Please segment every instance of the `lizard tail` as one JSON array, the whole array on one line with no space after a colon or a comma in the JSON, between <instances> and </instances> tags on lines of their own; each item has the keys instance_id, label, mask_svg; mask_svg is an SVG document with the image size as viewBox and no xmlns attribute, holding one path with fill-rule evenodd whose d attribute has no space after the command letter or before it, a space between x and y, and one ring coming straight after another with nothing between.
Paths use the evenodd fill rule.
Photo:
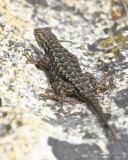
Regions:
<instances>
[{"instance_id":1,"label":"lizard tail","mask_svg":"<svg viewBox=\"0 0 128 160\"><path fill-rule=\"evenodd\" d=\"M112 135L114 139L118 139L116 138L116 134L115 133L109 125L106 118L104 113L103 112L102 107L100 106L98 98L95 96L89 96L88 100L89 98L89 103L90 101L93 108L98 115L100 119L101 119L106 128L108 128L111 132Z\"/></svg>"}]
</instances>

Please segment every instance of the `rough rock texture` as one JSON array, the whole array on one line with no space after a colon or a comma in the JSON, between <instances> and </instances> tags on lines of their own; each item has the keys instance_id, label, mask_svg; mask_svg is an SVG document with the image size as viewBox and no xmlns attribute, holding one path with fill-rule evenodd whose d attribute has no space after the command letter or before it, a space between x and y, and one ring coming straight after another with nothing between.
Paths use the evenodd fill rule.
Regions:
<instances>
[{"instance_id":1,"label":"rough rock texture","mask_svg":"<svg viewBox=\"0 0 128 160\"><path fill-rule=\"evenodd\" d=\"M1 48L0 55L0 159L3 160L75 160L101 160L107 157L107 159L128 159L128 86L128 27L128 23L124 7L120 1L116 0L111 9L111 1L95 0L62 0L58 1L54 0L40 0L36 1L30 0L25 1L13 0L0 0L0 44ZM35 27L46 27L50 27L60 40L67 40L73 42L62 42L65 47L72 53L77 56L80 62L82 69L86 70L95 75L98 79L102 79L103 75L107 75L107 78L112 77L116 87L112 87L104 93L101 93L99 98L101 102L104 112L109 116L108 121L117 134L118 138L114 143L110 135L106 135L106 131L96 117L89 109L85 103L77 102L73 104L64 103L63 109L65 112L64 114L59 107L54 107L55 101L40 97L40 94L50 89L47 79L44 72L37 69L34 65L26 63L26 59L22 54L31 53L39 58L43 56L43 52L38 46L34 38L33 31Z\"/></svg>"}]
</instances>

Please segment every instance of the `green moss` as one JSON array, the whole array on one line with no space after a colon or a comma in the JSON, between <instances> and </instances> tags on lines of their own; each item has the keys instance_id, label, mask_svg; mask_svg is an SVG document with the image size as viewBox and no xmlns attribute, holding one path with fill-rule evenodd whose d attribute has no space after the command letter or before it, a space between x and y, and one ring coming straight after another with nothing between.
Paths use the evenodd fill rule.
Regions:
<instances>
[{"instance_id":1,"label":"green moss","mask_svg":"<svg viewBox=\"0 0 128 160\"><path fill-rule=\"evenodd\" d=\"M113 44L114 42L114 38L111 36L107 37L106 39L102 40L101 40L98 42L97 43L98 46L107 47Z\"/></svg>"},{"instance_id":2,"label":"green moss","mask_svg":"<svg viewBox=\"0 0 128 160\"><path fill-rule=\"evenodd\" d=\"M114 55L116 57L119 52L119 50L118 46L114 46L116 47L113 47L111 51Z\"/></svg>"},{"instance_id":3,"label":"green moss","mask_svg":"<svg viewBox=\"0 0 128 160\"><path fill-rule=\"evenodd\" d=\"M115 34L114 40L115 38L115 42L119 44L124 42L128 41L128 37L125 36L120 33L119 32L116 36Z\"/></svg>"},{"instance_id":4,"label":"green moss","mask_svg":"<svg viewBox=\"0 0 128 160\"><path fill-rule=\"evenodd\" d=\"M110 53L111 51L115 56L116 57L119 52L120 49L128 49L128 37L125 36L121 33L119 33L113 36L112 35L102 40L101 40L96 43L98 47L99 46L105 48L106 48L110 49Z\"/></svg>"}]
</instances>

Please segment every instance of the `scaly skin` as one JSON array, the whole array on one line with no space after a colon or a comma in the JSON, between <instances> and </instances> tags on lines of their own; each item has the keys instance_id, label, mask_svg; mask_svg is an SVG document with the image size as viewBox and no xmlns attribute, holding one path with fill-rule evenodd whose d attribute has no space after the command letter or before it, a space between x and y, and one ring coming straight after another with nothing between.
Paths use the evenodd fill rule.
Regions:
<instances>
[{"instance_id":1,"label":"scaly skin","mask_svg":"<svg viewBox=\"0 0 128 160\"><path fill-rule=\"evenodd\" d=\"M89 102L102 121L102 122L111 132L113 137L116 138L116 136L111 127L109 126L104 114L96 94L96 89L98 86L95 78L90 73L86 72L87 73L82 73L77 57L72 54L61 45L57 39L57 37L52 33L50 28L38 28L34 30L34 34L36 39L39 46L44 49L45 53L44 57L42 60L38 61L34 60L31 56L26 56L28 60L29 61L33 63L40 68L43 68L47 74L48 78L49 76L51 86L53 89L55 94L58 98L59 103L63 103L64 100L66 95L73 95L77 97L79 99L84 102Z\"/></svg>"}]
</instances>

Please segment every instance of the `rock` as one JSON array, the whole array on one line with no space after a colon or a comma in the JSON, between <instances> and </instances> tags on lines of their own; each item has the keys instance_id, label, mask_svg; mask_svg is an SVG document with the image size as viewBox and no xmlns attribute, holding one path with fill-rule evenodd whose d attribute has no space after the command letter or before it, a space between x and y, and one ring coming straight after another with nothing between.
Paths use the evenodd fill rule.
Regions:
<instances>
[{"instance_id":1,"label":"rock","mask_svg":"<svg viewBox=\"0 0 128 160\"><path fill-rule=\"evenodd\" d=\"M114 58L114 54L112 53L108 53L104 55L104 58L109 58L110 59Z\"/></svg>"}]
</instances>

